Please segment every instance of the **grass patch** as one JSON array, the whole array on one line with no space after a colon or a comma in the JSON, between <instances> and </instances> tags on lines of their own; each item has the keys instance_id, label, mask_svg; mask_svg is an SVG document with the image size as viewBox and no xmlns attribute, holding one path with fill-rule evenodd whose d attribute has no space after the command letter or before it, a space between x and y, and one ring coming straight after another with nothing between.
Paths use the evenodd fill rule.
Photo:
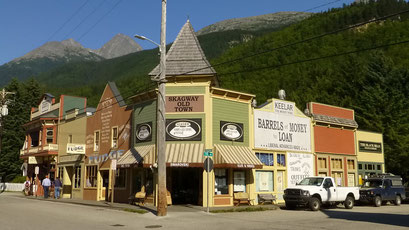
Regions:
<instances>
[{"instance_id":1,"label":"grass patch","mask_svg":"<svg viewBox=\"0 0 409 230\"><path fill-rule=\"evenodd\" d=\"M247 207L245 208L236 208L226 209L212 210L209 212L214 213L220 213L237 212L253 212L262 211L275 210L278 208L276 207Z\"/></svg>"},{"instance_id":2,"label":"grass patch","mask_svg":"<svg viewBox=\"0 0 409 230\"><path fill-rule=\"evenodd\" d=\"M144 210L138 209L124 208L123 211L135 213L142 214L148 213L148 211Z\"/></svg>"}]
</instances>

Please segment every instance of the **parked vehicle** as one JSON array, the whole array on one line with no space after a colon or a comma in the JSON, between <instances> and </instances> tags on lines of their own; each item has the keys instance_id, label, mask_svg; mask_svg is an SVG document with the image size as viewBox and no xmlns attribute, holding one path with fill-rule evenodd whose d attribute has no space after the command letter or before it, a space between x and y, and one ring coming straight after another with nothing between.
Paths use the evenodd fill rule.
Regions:
<instances>
[{"instance_id":1,"label":"parked vehicle","mask_svg":"<svg viewBox=\"0 0 409 230\"><path fill-rule=\"evenodd\" d=\"M364 182L360 190L360 197L359 201L365 203L371 203L377 207L381 206L383 202L384 203L388 201L394 202L395 205L401 205L402 200L406 199L405 189L402 183L402 179L400 176L396 176L392 174L379 174L371 176L364 180Z\"/></svg>"},{"instance_id":2,"label":"parked vehicle","mask_svg":"<svg viewBox=\"0 0 409 230\"><path fill-rule=\"evenodd\" d=\"M312 211L316 211L320 209L322 204L338 204L342 203L347 209L352 209L354 205L355 201L359 199L359 187L337 187L332 177L306 177L294 187L288 188L284 191L284 196L285 204L288 209L292 209L299 205L308 206Z\"/></svg>"}]
</instances>

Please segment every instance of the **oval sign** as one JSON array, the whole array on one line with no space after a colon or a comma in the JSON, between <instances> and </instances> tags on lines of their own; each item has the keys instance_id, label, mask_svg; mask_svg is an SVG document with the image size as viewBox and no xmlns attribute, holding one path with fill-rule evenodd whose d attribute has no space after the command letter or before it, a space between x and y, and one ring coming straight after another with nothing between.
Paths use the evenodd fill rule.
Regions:
<instances>
[{"instance_id":1,"label":"oval sign","mask_svg":"<svg viewBox=\"0 0 409 230\"><path fill-rule=\"evenodd\" d=\"M243 132L242 128L238 125L234 123L225 123L221 128L221 134L226 138L230 140L237 140L241 138L243 134Z\"/></svg>"},{"instance_id":2,"label":"oval sign","mask_svg":"<svg viewBox=\"0 0 409 230\"><path fill-rule=\"evenodd\" d=\"M166 132L171 138L181 140L193 139L201 133L201 125L199 125L196 121L190 120L181 119L179 120L174 120L169 123L166 127Z\"/></svg>"},{"instance_id":3,"label":"oval sign","mask_svg":"<svg viewBox=\"0 0 409 230\"><path fill-rule=\"evenodd\" d=\"M138 128L136 134L136 138L141 141L145 141L146 140L151 136L151 132L152 130L150 125L148 124L141 124Z\"/></svg>"}]
</instances>

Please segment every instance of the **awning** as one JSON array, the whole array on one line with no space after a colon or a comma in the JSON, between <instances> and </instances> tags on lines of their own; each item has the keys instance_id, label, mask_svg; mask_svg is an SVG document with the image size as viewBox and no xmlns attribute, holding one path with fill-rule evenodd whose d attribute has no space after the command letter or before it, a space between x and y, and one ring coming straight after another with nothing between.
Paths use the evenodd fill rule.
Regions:
<instances>
[{"instance_id":1,"label":"awning","mask_svg":"<svg viewBox=\"0 0 409 230\"><path fill-rule=\"evenodd\" d=\"M143 146L140 146L132 148L125 153L124 155L119 158L117 163L118 167L129 167L132 165L139 165L141 164L145 166L151 165L155 163L155 153L154 149L155 145L147 145Z\"/></svg>"},{"instance_id":2,"label":"awning","mask_svg":"<svg viewBox=\"0 0 409 230\"><path fill-rule=\"evenodd\" d=\"M214 167L219 168L262 168L262 164L253 151L249 147L243 146L221 145L215 145L214 163Z\"/></svg>"},{"instance_id":3,"label":"awning","mask_svg":"<svg viewBox=\"0 0 409 230\"><path fill-rule=\"evenodd\" d=\"M166 160L167 166L174 167L203 167L204 157L204 152L205 148L203 143L192 144L191 142L186 144L166 144Z\"/></svg>"}]
</instances>

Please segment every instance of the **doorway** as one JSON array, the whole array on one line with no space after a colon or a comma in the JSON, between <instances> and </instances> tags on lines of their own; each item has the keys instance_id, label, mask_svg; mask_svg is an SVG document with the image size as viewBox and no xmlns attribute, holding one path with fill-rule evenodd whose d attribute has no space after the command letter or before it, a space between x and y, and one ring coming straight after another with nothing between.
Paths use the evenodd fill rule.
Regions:
<instances>
[{"instance_id":1,"label":"doorway","mask_svg":"<svg viewBox=\"0 0 409 230\"><path fill-rule=\"evenodd\" d=\"M168 171L170 171L170 180L168 184L168 188L171 194L173 204L188 204L199 205L202 200L200 196L202 196L202 178L203 168L172 168Z\"/></svg>"},{"instance_id":2,"label":"doorway","mask_svg":"<svg viewBox=\"0 0 409 230\"><path fill-rule=\"evenodd\" d=\"M109 201L109 174L110 176L109 170L102 170L100 171L102 183L101 184L101 199L104 199L105 201Z\"/></svg>"}]
</instances>

